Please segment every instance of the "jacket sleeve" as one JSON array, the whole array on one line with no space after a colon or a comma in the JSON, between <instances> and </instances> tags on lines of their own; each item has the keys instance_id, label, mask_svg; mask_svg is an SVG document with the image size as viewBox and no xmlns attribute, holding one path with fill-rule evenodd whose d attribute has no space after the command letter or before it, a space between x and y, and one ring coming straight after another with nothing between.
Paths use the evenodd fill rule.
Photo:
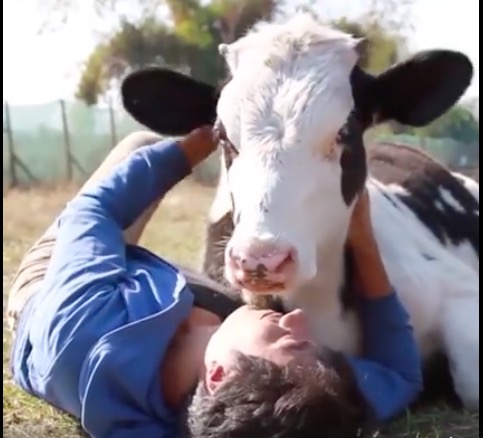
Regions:
<instances>
[{"instance_id":1,"label":"jacket sleeve","mask_svg":"<svg viewBox=\"0 0 483 438\"><path fill-rule=\"evenodd\" d=\"M190 173L191 169L182 151L174 141L163 141L137 150L121 163L102 181L83 190L70 201L59 217L56 243L45 281L46 287L54 286L58 290L76 289L75 285L81 285L84 290L92 281L96 281L98 286L109 286L122 280L125 273L125 244L122 231L127 228L154 202L166 194L173 186Z\"/></svg>"},{"instance_id":2,"label":"jacket sleeve","mask_svg":"<svg viewBox=\"0 0 483 438\"><path fill-rule=\"evenodd\" d=\"M415 400L422 389L422 371L420 355L409 320L409 316L393 291L389 296L379 299L362 299L360 305L360 314L363 332L363 358L348 358L356 376L360 389L374 408L376 416L379 421L385 421L395 416Z\"/></svg>"},{"instance_id":3,"label":"jacket sleeve","mask_svg":"<svg viewBox=\"0 0 483 438\"><path fill-rule=\"evenodd\" d=\"M100 340L89 353L84 363L80 379L79 394L82 401L82 412L81 419L83 427L94 438L177 438L178 420L177 413L166 404L161 390L162 380L159 368L170 340L178 325L173 323L189 313L193 298L184 292L178 305L169 307L162 314L153 316L123 327ZM161 333L161 336L153 336L152 333Z\"/></svg>"}]
</instances>

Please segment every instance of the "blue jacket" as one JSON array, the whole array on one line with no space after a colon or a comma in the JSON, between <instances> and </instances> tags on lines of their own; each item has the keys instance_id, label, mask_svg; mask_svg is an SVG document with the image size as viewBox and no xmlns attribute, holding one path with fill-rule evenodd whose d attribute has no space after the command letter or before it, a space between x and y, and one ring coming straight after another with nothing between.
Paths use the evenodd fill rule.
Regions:
<instances>
[{"instance_id":1,"label":"blue jacket","mask_svg":"<svg viewBox=\"0 0 483 438\"><path fill-rule=\"evenodd\" d=\"M12 354L12 368L14 379L24 390L81 419L83 426L94 438L176 437L176 414L166 405L161 391L160 368L168 345L181 322L187 318L193 305L193 295L186 285L185 279L171 264L142 248L125 245L122 233L152 202L160 198L192 171L183 153L175 141L163 141L136 151L99 184L85 189L70 202L58 218L57 241L42 289L28 303L21 316ZM366 341L365 358L350 359L362 390L382 420L392 417L414 399L421 387L419 355L413 339L407 315L395 295L380 300L364 300L361 309Z\"/></svg>"}]
</instances>

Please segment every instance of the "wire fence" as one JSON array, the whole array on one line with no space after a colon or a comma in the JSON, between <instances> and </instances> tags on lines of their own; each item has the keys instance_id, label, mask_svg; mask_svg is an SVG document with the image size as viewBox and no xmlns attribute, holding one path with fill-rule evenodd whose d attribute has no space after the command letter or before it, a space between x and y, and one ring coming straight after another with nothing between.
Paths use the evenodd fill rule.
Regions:
<instances>
[{"instance_id":1,"label":"wire fence","mask_svg":"<svg viewBox=\"0 0 483 438\"><path fill-rule=\"evenodd\" d=\"M10 105L6 102L3 109L3 187L26 186L64 182L82 182L96 169L111 149L124 137L134 131L146 129L121 108L116 108L112 105L100 106L88 106L80 102L71 102L60 100L58 101L35 105ZM210 180L216 177L213 173L217 167L216 157L212 157L210 162L196 169L195 176L201 180Z\"/></svg>"},{"instance_id":2,"label":"wire fence","mask_svg":"<svg viewBox=\"0 0 483 438\"><path fill-rule=\"evenodd\" d=\"M36 105L10 105L4 102L3 115L3 129L4 137L3 174L4 182L11 186L26 185L85 179L96 167L115 144L119 138L135 130L142 129L128 114L111 106L104 107L96 106L90 107L79 103L60 101Z\"/></svg>"},{"instance_id":3,"label":"wire fence","mask_svg":"<svg viewBox=\"0 0 483 438\"><path fill-rule=\"evenodd\" d=\"M134 131L146 129L139 124L122 108L111 106L88 106L83 103L61 100L37 105L10 105L4 102L3 115L3 183L5 187L25 186L66 182L82 182L96 169L108 153L123 137ZM452 168L471 174L479 168L479 147L473 148L477 155L469 156L461 150L468 150L450 139L424 139L406 136L387 136L379 140L408 144L423 149ZM202 183L215 184L218 177L219 163L217 153L213 155L194 170L194 178Z\"/></svg>"}]
</instances>

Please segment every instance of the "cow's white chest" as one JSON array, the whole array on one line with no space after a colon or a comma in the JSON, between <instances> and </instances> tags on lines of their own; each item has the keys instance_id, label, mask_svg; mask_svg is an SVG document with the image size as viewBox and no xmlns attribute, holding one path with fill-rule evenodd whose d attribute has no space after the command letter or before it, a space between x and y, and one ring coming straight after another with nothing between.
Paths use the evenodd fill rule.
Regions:
<instances>
[{"instance_id":1,"label":"cow's white chest","mask_svg":"<svg viewBox=\"0 0 483 438\"><path fill-rule=\"evenodd\" d=\"M328 312L320 318L315 312L309 310L309 324L312 336L317 345L321 345L339 351L352 355L359 355L362 353L361 348L361 340L358 319L354 313L349 313L343 314L339 312Z\"/></svg>"},{"instance_id":2,"label":"cow's white chest","mask_svg":"<svg viewBox=\"0 0 483 438\"><path fill-rule=\"evenodd\" d=\"M284 304L288 309L299 308L304 310L307 318L312 338L318 345L330 348L348 354L357 356L362 354L362 330L358 316L356 312L344 312L342 305L335 290L330 293L335 293L335 299L328 298L330 292L311 288L310 292L306 290L299 290L294 293L294 298L284 298ZM415 270L412 263L404 263L404 258L394 261L388 257L384 262L393 286L409 314L416 338L423 354L427 355L439 348L441 344L441 334L436 330L442 296L436 285L439 284L439 280L432 277L434 281L422 271ZM324 299L316 293L316 290L328 293Z\"/></svg>"},{"instance_id":3,"label":"cow's white chest","mask_svg":"<svg viewBox=\"0 0 483 438\"><path fill-rule=\"evenodd\" d=\"M398 210L383 198L376 196L371 197L373 229L382 258L391 283L409 314L414 333L424 357L441 347L440 318L442 306L447 298L465 292L454 283L459 276L468 275L468 269L473 269L463 260L458 260L457 254L442 246L417 218L409 212L405 212L403 204ZM338 281L342 280L340 270L335 269L331 272L319 273L314 281L293 292L291 296L283 298L287 308L301 308L306 312L312 337L318 344L349 354L360 354L362 333L356 313L344 313L338 295ZM338 266L322 260L319 266ZM479 274L473 270L474 276ZM428 255L434 256L428 260Z\"/></svg>"},{"instance_id":4,"label":"cow's white chest","mask_svg":"<svg viewBox=\"0 0 483 438\"><path fill-rule=\"evenodd\" d=\"M479 265L477 256L464 244L458 247L446 247L439 242L432 233L403 203L393 199L398 204L396 209L378 190L372 190L369 184L369 191L371 195L371 213L374 233L385 268L391 283L409 314L414 333L424 356L441 347L441 314L444 303L452 297L464 295L473 288L464 288L463 282L478 282L479 269L474 267Z\"/></svg>"},{"instance_id":5,"label":"cow's white chest","mask_svg":"<svg viewBox=\"0 0 483 438\"><path fill-rule=\"evenodd\" d=\"M284 305L289 309L299 308L303 310L307 318L312 339L318 345L326 347L349 354L356 355L360 353L360 337L359 322L355 312L344 313L340 300L337 295L333 295L332 291L327 290L327 284L320 282L316 280L296 291L292 296L284 298Z\"/></svg>"}]
</instances>

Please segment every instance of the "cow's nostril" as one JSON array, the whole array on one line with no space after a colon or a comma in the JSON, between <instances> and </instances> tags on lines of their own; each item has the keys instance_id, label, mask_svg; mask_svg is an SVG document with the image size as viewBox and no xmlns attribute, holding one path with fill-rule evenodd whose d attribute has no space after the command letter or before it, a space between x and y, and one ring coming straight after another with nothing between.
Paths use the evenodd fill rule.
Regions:
<instances>
[{"instance_id":1,"label":"cow's nostril","mask_svg":"<svg viewBox=\"0 0 483 438\"><path fill-rule=\"evenodd\" d=\"M289 251L289 252L279 265L274 269L274 273L279 274L281 273L292 264L294 263L295 259L294 260L294 255L292 251Z\"/></svg>"},{"instance_id":2,"label":"cow's nostril","mask_svg":"<svg viewBox=\"0 0 483 438\"><path fill-rule=\"evenodd\" d=\"M233 247L230 247L228 251L228 255L231 263L238 269L248 269L248 265L247 267L249 261L245 255L236 252Z\"/></svg>"}]
</instances>

